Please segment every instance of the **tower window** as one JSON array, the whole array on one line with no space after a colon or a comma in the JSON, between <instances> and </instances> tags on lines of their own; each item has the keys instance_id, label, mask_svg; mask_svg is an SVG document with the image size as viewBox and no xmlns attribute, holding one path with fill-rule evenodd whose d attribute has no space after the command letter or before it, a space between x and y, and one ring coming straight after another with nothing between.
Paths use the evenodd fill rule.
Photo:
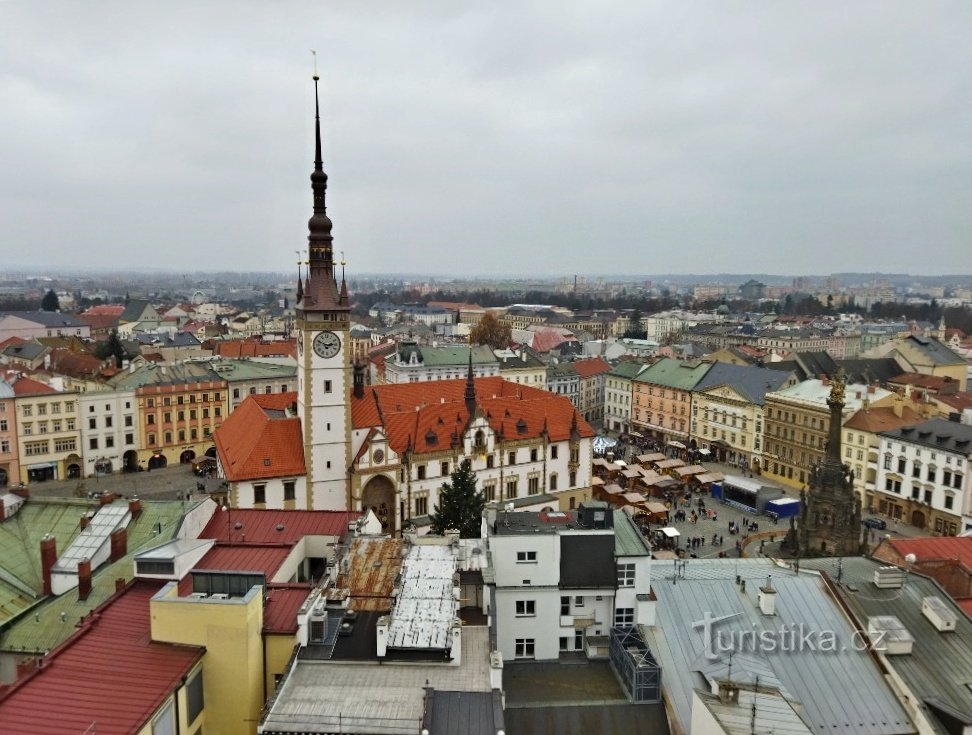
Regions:
<instances>
[{"instance_id":1,"label":"tower window","mask_svg":"<svg viewBox=\"0 0 972 735\"><path fill-rule=\"evenodd\" d=\"M330 380L325 380L324 383L324 389L325 393L331 393L332 391L332 381Z\"/></svg>"}]
</instances>

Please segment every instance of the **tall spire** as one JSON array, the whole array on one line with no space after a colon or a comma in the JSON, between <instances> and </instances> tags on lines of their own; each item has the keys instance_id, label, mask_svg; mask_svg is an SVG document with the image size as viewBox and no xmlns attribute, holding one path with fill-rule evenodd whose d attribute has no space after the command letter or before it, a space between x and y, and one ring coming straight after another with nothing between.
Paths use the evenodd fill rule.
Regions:
<instances>
[{"instance_id":1,"label":"tall spire","mask_svg":"<svg viewBox=\"0 0 972 735\"><path fill-rule=\"evenodd\" d=\"M310 177L313 197L313 213L308 223L308 254L303 303L306 310L347 310L347 299L342 303L335 276L335 266L333 250L332 223L327 214L326 205L326 194L328 178L323 169L319 95L319 77L315 69L313 77L315 91L315 157L313 170Z\"/></svg>"}]
</instances>

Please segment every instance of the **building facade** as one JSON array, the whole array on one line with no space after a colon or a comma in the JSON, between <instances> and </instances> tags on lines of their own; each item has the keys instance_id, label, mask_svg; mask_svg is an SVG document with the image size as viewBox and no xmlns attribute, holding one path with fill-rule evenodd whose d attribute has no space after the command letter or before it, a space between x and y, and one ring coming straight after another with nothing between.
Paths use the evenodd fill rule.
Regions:
<instances>
[{"instance_id":1,"label":"building facade","mask_svg":"<svg viewBox=\"0 0 972 735\"><path fill-rule=\"evenodd\" d=\"M932 420L880 433L875 494L878 511L900 521L936 534L953 536L972 527L972 471L972 427L942 419Z\"/></svg>"},{"instance_id":2,"label":"building facade","mask_svg":"<svg viewBox=\"0 0 972 735\"><path fill-rule=\"evenodd\" d=\"M653 438L660 443L673 442L687 446L690 441L691 430L693 391L711 367L712 363L684 361L666 357L652 365L633 379L633 410L632 425L636 430Z\"/></svg>"},{"instance_id":3,"label":"building facade","mask_svg":"<svg viewBox=\"0 0 972 735\"><path fill-rule=\"evenodd\" d=\"M613 367L606 377L605 382L605 397L604 420L603 426L607 430L619 433L626 433L631 430L632 400L632 391L633 379L641 372L647 368L646 363L631 361L622 361Z\"/></svg>"}]
</instances>

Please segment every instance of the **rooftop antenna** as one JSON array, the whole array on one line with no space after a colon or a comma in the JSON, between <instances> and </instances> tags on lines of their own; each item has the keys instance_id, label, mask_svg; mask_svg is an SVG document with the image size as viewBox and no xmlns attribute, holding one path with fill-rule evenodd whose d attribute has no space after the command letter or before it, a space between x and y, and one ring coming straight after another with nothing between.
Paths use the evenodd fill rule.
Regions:
<instances>
[{"instance_id":1,"label":"rooftop antenna","mask_svg":"<svg viewBox=\"0 0 972 735\"><path fill-rule=\"evenodd\" d=\"M757 713L756 696L759 690L759 678L757 674L755 678L754 690L754 694L751 707L751 735L755 735L756 731L756 717Z\"/></svg>"}]
</instances>

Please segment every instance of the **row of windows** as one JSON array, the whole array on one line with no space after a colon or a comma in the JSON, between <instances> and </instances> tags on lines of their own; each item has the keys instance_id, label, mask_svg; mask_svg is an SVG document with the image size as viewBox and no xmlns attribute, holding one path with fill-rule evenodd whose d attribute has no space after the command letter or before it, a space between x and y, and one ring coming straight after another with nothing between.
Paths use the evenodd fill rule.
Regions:
<instances>
[{"instance_id":1,"label":"row of windows","mask_svg":"<svg viewBox=\"0 0 972 735\"><path fill-rule=\"evenodd\" d=\"M185 400L187 396L181 395L176 396L176 405L182 405L186 403L192 404L198 402L206 403L210 401L210 394L214 402L220 402L222 397L220 392L216 392L212 394L205 392L198 396L194 394L188 395L188 401ZM172 396L163 396L159 401L158 405L164 406L168 406L172 405ZM146 398L146 406L150 408L155 408L157 399L153 397Z\"/></svg>"},{"instance_id":2,"label":"row of windows","mask_svg":"<svg viewBox=\"0 0 972 735\"><path fill-rule=\"evenodd\" d=\"M57 419L49 421L40 421L36 422L36 433L40 434L53 433L58 433L62 431L74 431L76 428L76 423L74 419L66 419L64 420ZM32 422L23 422L20 427L20 433L24 436L29 436L35 434L35 424Z\"/></svg>"},{"instance_id":3,"label":"row of windows","mask_svg":"<svg viewBox=\"0 0 972 735\"><path fill-rule=\"evenodd\" d=\"M173 443L173 434L171 431L163 432L163 444L168 445ZM180 429L177 433L177 442L180 443L187 441L187 433L185 429ZM199 436L198 429L192 428L188 434L188 441L193 441L198 440ZM147 445L154 446L157 442L157 435L150 432L147 436ZM202 436L208 438L211 434L211 427L207 426L202 428ZM126 435L126 439L126 443L130 443L127 439L130 435Z\"/></svg>"},{"instance_id":4,"label":"row of windows","mask_svg":"<svg viewBox=\"0 0 972 735\"><path fill-rule=\"evenodd\" d=\"M932 504L933 490L927 488L923 490L918 487L911 487L911 499L917 501L921 501L927 504ZM902 493L902 482L891 478L886 478L885 485L885 491L901 495ZM954 508L954 495L950 493L946 493L943 502L943 507L950 510Z\"/></svg>"},{"instance_id":5,"label":"row of windows","mask_svg":"<svg viewBox=\"0 0 972 735\"><path fill-rule=\"evenodd\" d=\"M232 395L234 399L239 399L241 396L241 389L237 387L233 389ZM264 386L264 394L270 394L273 392L273 386L268 384ZM254 385L249 388L249 395L257 395L257 389ZM284 393L288 392L288 384L282 384L279 392ZM330 380L325 382L330 383Z\"/></svg>"},{"instance_id":6,"label":"row of windows","mask_svg":"<svg viewBox=\"0 0 972 735\"><path fill-rule=\"evenodd\" d=\"M296 494L296 481L293 480L283 481L283 501L291 501L295 500ZM254 504L266 504L266 484L258 484L254 486Z\"/></svg>"},{"instance_id":7,"label":"row of windows","mask_svg":"<svg viewBox=\"0 0 972 735\"><path fill-rule=\"evenodd\" d=\"M964 475L943 468L941 484L950 487L957 489L961 488ZM927 482L937 482L938 474L938 468L930 464L925 470L924 475ZM921 479L923 466L918 460L912 463L911 476L916 479ZM897 472L903 475L907 473L907 459L899 457L896 463ZM883 465L885 470L892 470L894 460L890 454L885 454Z\"/></svg>"},{"instance_id":8,"label":"row of windows","mask_svg":"<svg viewBox=\"0 0 972 735\"><path fill-rule=\"evenodd\" d=\"M47 415L49 405L50 409L50 413L55 414L61 413L61 402L54 402L50 403L44 403L36 404L36 416ZM24 404L22 407L22 416L29 417L34 415L35 404ZM64 413L70 413L74 411L74 401L64 401Z\"/></svg>"},{"instance_id":9,"label":"row of windows","mask_svg":"<svg viewBox=\"0 0 972 735\"><path fill-rule=\"evenodd\" d=\"M157 414L146 414L146 425L155 425L158 417ZM172 423L172 412L165 412L161 415L162 423ZM176 412L176 422L186 421L186 412L181 410ZM198 416L196 409L189 409L188 414L189 420L197 420ZM215 406L212 410L213 416L217 418L221 417L221 406ZM210 418L210 408L207 407L202 409L201 417L204 419Z\"/></svg>"}]
</instances>

